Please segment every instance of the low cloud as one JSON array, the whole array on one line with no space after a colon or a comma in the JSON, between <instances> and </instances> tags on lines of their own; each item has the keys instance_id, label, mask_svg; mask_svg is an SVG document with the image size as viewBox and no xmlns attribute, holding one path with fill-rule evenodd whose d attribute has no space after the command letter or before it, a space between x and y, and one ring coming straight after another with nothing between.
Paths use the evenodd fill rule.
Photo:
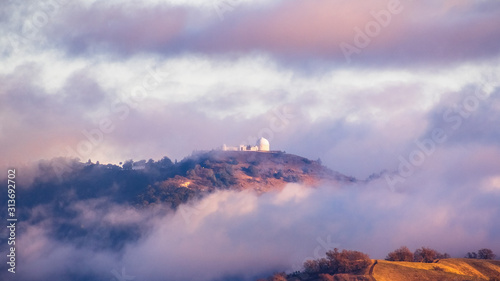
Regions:
<instances>
[{"instance_id":1,"label":"low cloud","mask_svg":"<svg viewBox=\"0 0 500 281\"><path fill-rule=\"evenodd\" d=\"M383 178L364 183L345 185L341 187L324 186L315 188L291 183L282 190L259 195L249 191L218 191L198 201L182 205L175 213L162 208L139 209L108 203L101 199L78 202L71 207L78 215L65 222L84 227L99 226L91 231L102 231L102 238L89 233L87 237L95 237L82 241L52 232L54 226L61 223L42 214L43 220L31 223L20 232L18 243L20 248L17 280L44 280L52 276L90 276L107 279L124 269L125 273L139 280L162 280L166 277L177 280L251 280L278 271L296 271L305 259L318 257L334 247L359 250L368 253L373 258L381 259L390 251L404 244L413 249L423 246L428 246L461 258L466 252L488 246L498 253L500 249L495 242L500 229L496 219L500 214L500 208L497 203L500 197L495 179L500 175L487 167L499 166L500 152L497 148L476 147L472 151L459 153L453 150L442 151L392 192ZM105 229L114 227L139 229L138 236L126 240L124 246L117 248L111 245L120 237L105 236ZM476 163L475 159L485 163L482 172L463 174L462 169L472 170ZM464 162L453 160L453 155L462 155ZM99 241L103 248L92 247Z\"/></svg>"}]
</instances>

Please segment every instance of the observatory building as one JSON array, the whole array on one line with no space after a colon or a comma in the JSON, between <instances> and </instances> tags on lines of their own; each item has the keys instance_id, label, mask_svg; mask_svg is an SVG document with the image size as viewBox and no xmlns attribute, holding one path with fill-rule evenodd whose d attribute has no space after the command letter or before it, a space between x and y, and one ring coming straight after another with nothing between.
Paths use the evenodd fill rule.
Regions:
<instances>
[{"instance_id":1,"label":"observatory building","mask_svg":"<svg viewBox=\"0 0 500 281\"><path fill-rule=\"evenodd\" d=\"M225 143L222 147L222 151L252 151L265 152L269 152L270 150L270 144L268 140L262 137L261 138L257 140L257 142L255 146L247 145L241 145L237 147L230 147L225 145Z\"/></svg>"}]
</instances>

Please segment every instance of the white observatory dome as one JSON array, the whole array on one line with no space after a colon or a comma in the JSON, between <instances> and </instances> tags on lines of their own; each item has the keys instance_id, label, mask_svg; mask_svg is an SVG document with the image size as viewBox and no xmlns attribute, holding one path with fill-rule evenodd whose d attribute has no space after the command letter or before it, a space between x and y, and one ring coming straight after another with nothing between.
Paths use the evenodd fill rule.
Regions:
<instances>
[{"instance_id":1,"label":"white observatory dome","mask_svg":"<svg viewBox=\"0 0 500 281\"><path fill-rule=\"evenodd\" d=\"M262 137L257 141L257 146L259 151L270 151L270 144L268 140Z\"/></svg>"}]
</instances>

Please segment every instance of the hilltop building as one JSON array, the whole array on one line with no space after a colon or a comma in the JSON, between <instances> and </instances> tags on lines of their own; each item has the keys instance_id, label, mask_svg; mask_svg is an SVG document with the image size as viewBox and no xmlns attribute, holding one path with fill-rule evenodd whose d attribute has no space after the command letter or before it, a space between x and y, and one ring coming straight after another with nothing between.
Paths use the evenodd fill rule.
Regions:
<instances>
[{"instance_id":1,"label":"hilltop building","mask_svg":"<svg viewBox=\"0 0 500 281\"><path fill-rule=\"evenodd\" d=\"M235 147L226 146L225 143L222 147L222 151L252 151L265 152L269 152L270 150L270 144L268 140L262 137L257 141L257 142L255 146L247 145L242 145Z\"/></svg>"}]
</instances>

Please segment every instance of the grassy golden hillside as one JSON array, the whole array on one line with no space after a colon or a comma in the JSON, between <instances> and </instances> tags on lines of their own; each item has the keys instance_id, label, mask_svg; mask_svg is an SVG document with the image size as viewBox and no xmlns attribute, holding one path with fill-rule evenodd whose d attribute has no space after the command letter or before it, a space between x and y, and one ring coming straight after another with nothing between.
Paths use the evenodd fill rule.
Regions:
<instances>
[{"instance_id":1,"label":"grassy golden hillside","mask_svg":"<svg viewBox=\"0 0 500 281\"><path fill-rule=\"evenodd\" d=\"M379 260L377 264L373 269L373 277L378 281L421 281L474 280L500 280L500 261L469 259L443 259L433 263L397 262Z\"/></svg>"}]
</instances>

